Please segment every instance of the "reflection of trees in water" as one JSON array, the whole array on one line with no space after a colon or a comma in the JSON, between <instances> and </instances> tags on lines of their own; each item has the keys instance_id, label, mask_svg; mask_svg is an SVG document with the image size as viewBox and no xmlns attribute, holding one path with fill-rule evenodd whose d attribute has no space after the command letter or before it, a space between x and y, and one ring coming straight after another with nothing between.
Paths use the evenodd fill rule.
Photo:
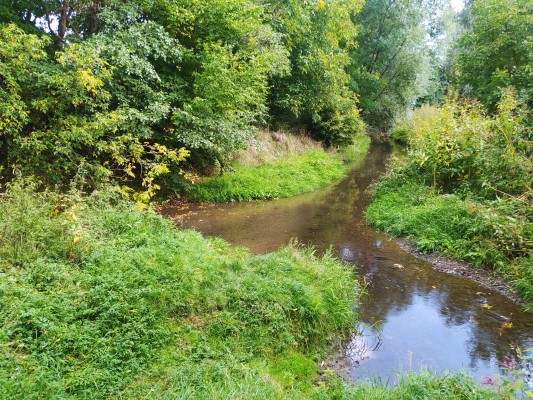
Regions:
<instances>
[{"instance_id":1,"label":"reflection of trees in water","mask_svg":"<svg viewBox=\"0 0 533 400\"><path fill-rule=\"evenodd\" d=\"M303 241L312 243L324 249L331 244L338 246L347 238L358 240L357 232L353 232L353 228L364 223L362 215L368 201L363 195L370 183L377 179L384 170L388 153L385 147L372 147L362 166L348 177L337 184L334 189L328 192L310 215L307 223L310 227L307 233L300 236ZM371 231L367 226L361 233L365 234Z\"/></svg>"},{"instance_id":2,"label":"reflection of trees in water","mask_svg":"<svg viewBox=\"0 0 533 400\"><path fill-rule=\"evenodd\" d=\"M355 331L343 342L337 355L342 359L350 362L351 365L357 365L366 359L370 357L371 353L378 351L383 344L380 327L376 325L368 325L364 323L359 323L356 327Z\"/></svg>"},{"instance_id":3,"label":"reflection of trees in water","mask_svg":"<svg viewBox=\"0 0 533 400\"><path fill-rule=\"evenodd\" d=\"M476 292L485 290L473 283L437 272L431 266L401 250L384 235L366 226L363 220L363 213L367 203L365 191L368 186L383 171L387 153L378 148L371 151L362 166L350 176L336 185L332 190L313 193L293 198L270 202L218 206L196 216L196 220L209 219L210 234L229 238L235 244L265 243L263 249L272 250L287 242L291 237L297 237L303 243L310 242L317 246L317 250L324 250L331 245L338 249L341 258L359 267L358 272L367 277L369 295L362 298L361 320L371 324L381 321L386 321L388 316L404 311L414 304L416 295L426 300L437 311L445 325L451 327L466 327L469 335L464 347L469 356L470 366L496 359L500 362L511 353L509 344L515 342L526 348L525 339L532 329L525 324L533 318L524 315L515 307L496 312L508 314L513 310L513 328L499 331L500 323L485 314L477 300ZM382 343L380 336L375 343L370 336L365 336L366 341L360 349L366 352L376 351ZM494 304L495 308L508 307L508 301L501 298L501 304ZM403 269L392 269L394 263L403 264ZM364 335L376 333L366 330ZM357 349L352 346L351 350L357 354Z\"/></svg>"},{"instance_id":4,"label":"reflection of trees in water","mask_svg":"<svg viewBox=\"0 0 533 400\"><path fill-rule=\"evenodd\" d=\"M369 296L364 303L362 308L365 313L361 316L367 321L386 321L388 317L401 312L413 304L415 295L422 297L436 309L445 325L451 327L463 328L467 327L468 339L464 345L469 358L470 367L474 368L478 362L495 362L500 364L513 353L509 344L516 343L523 347L528 346L527 341L528 330L527 323L528 316L523 314L515 307L513 318L513 327L508 329L502 329L502 321L498 321L485 313L475 295L467 295L476 291L474 284L455 277L446 276L432 271L425 271L421 273L414 268L405 267L401 272L388 271L381 265L377 267L385 270L382 277L374 278L374 285L369 288ZM370 264L370 270L375 270L378 262L374 261L374 267ZM508 301L500 297L501 301Z\"/></svg>"}]
</instances>

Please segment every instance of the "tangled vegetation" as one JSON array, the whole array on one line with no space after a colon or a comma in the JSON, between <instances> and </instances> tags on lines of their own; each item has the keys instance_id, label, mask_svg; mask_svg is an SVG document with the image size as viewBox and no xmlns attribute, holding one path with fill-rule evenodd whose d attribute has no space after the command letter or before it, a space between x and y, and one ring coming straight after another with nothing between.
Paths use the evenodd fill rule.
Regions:
<instances>
[{"instance_id":1,"label":"tangled vegetation","mask_svg":"<svg viewBox=\"0 0 533 400\"><path fill-rule=\"evenodd\" d=\"M439 251L481 265L489 266L512 281L528 303L533 300L533 274L531 257L533 250L533 219L531 178L533 170L531 131L524 108L517 103L511 90L503 97L495 116L486 115L479 104L458 100L451 96L443 107L426 107L415 111L413 119L399 126L391 135L408 143L408 155L392 164L388 175L376 186L374 200L367 212L367 217L372 224L396 235L405 235L414 240L422 251Z\"/></svg>"},{"instance_id":2,"label":"tangled vegetation","mask_svg":"<svg viewBox=\"0 0 533 400\"><path fill-rule=\"evenodd\" d=\"M235 248L218 239L207 239L193 231L181 231L152 211L140 211L136 205L113 191L102 191L85 198L75 191L60 195L49 192L36 192L33 184L10 184L0 202L0 318L3 328L0 332L0 398L16 399L190 398L195 399L257 398L262 399L384 399L441 398L442 394L471 399L492 398L463 375L408 375L393 389L371 383L356 387L342 382L327 371L321 384L316 381L326 346L353 327L355 315L354 306L362 291L352 272L329 254L317 258L311 249L292 245L271 254L253 257L244 248Z\"/></svg>"},{"instance_id":3,"label":"tangled vegetation","mask_svg":"<svg viewBox=\"0 0 533 400\"><path fill-rule=\"evenodd\" d=\"M329 254L322 257L314 256L312 250L290 246L272 254L252 258L246 249L231 247L222 240L205 238L193 231L180 231L153 211L141 211L112 192L102 192L81 198L75 193L59 196L49 192L35 192L32 187L16 183L9 186L0 203L0 244L1 266L0 293L1 347L0 398L106 398L110 396L143 397L155 387L184 395L192 390L200 398L223 388L246 386L248 379L262 381L261 374L271 369L282 376L294 365L300 365L305 377L316 373L315 359L334 336L350 328L354 321L354 304L361 291L352 274ZM288 366L288 370L279 371L278 358ZM268 385L275 391L276 380Z\"/></svg>"},{"instance_id":4,"label":"tangled vegetation","mask_svg":"<svg viewBox=\"0 0 533 400\"><path fill-rule=\"evenodd\" d=\"M37 176L48 185L64 185L81 177L93 188L111 180L119 183L125 192L133 193L138 200L146 202L166 183L184 181L181 169L223 161L237 150L248 147L259 129L283 127L303 131L329 148L349 145L362 136L365 128L360 107L367 122L387 126L430 89L426 83L435 71L428 67L430 50L423 45L427 34L438 42L443 30L439 21L433 21L431 30L423 16L451 14L446 0L401 0L391 3L380 0L342 0L326 1L260 0L78 0L0 0L0 176L4 182L13 179L17 172ZM374 32L375 21L367 15L376 15L378 21L392 21ZM362 54L374 48L377 54ZM443 63L433 56L434 65ZM386 114L376 116L382 108Z\"/></svg>"},{"instance_id":5,"label":"tangled vegetation","mask_svg":"<svg viewBox=\"0 0 533 400\"><path fill-rule=\"evenodd\" d=\"M254 257L246 250L190 231L180 231L149 209L139 210L164 186L187 187L197 199L223 201L282 197L314 189L342 176L356 153L345 149L333 157L321 150L253 167L234 164L235 172L194 185L185 179L182 169L223 164L239 150L250 147L258 130L282 127L303 131L329 149L355 145L361 153L369 143L362 137L366 122L383 130L408 113L413 104L441 102L448 82L456 83L462 96L479 99L483 105L450 98L444 106L418 108L412 121L398 125L392 135L409 145L409 158L394 163L390 173L376 188L375 199L367 214L372 223L395 234L411 236L423 250L437 250L493 268L509 277L529 303L533 298L531 176L531 17L533 0L471 0L455 22L448 0L0 0L0 317L0 397L14 399L100 398L431 399L453 398L478 399L498 397L477 387L464 375L406 374L393 389L377 384L347 385L325 370L318 379L319 363L333 338L348 332L355 322L354 306L362 290L351 272L330 254L318 258L311 249L291 245L272 254ZM464 30L452 53L448 53L458 22ZM502 96L503 87L515 87Z\"/></svg>"},{"instance_id":6,"label":"tangled vegetation","mask_svg":"<svg viewBox=\"0 0 533 400\"><path fill-rule=\"evenodd\" d=\"M0 171L5 181L13 179L13 165L24 174L37 176L49 185L67 184L80 175L94 187L110 180L119 181L126 191L135 190L138 200L147 201L159 188L163 174L178 176L186 158L192 153L204 163L212 163L249 144L260 126L264 126L270 118L300 126L327 144L334 146L349 144L364 132L355 97L348 89L345 68L349 60L347 50L355 45L356 27L349 17L363 5L360 0L331 2L327 7L312 3L246 0L217 0L199 1L179 0L145 1L13 1L0 1Z\"/></svg>"}]
</instances>

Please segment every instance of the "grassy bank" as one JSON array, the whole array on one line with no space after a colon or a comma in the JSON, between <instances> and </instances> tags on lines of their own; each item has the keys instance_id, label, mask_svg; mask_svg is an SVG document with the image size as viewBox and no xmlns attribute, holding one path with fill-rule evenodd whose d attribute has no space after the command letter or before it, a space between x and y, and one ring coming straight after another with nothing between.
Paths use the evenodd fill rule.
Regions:
<instances>
[{"instance_id":1,"label":"grassy bank","mask_svg":"<svg viewBox=\"0 0 533 400\"><path fill-rule=\"evenodd\" d=\"M43 398L143 398L147 396L211 398L233 398L232 393L267 392L272 399L288 391L299 393L312 392L317 367L315 362L333 337L349 329L354 321L354 304L360 292L351 272L329 255L319 258L310 250L290 246L275 253L253 258L245 249L231 247L223 240L207 239L193 231L181 231L153 212L141 212L109 191L84 198L74 195L59 196L52 193L40 193L14 184L1 200L0 285L0 398L20 399Z\"/></svg>"},{"instance_id":2,"label":"grassy bank","mask_svg":"<svg viewBox=\"0 0 533 400\"><path fill-rule=\"evenodd\" d=\"M468 261L478 266L488 266L514 283L515 287L530 307L533 300L533 263L530 250L524 250L523 255L517 255L515 249L517 244L523 248L532 245L527 243L533 236L533 230L530 222L525 218L513 213L509 208L504 209L496 203L480 202L451 194L440 194L424 184L409 183L392 188L384 185L377 190L372 203L367 210L366 217L375 227L397 236L403 236L415 243L421 252L440 252L455 258Z\"/></svg>"},{"instance_id":3,"label":"grassy bank","mask_svg":"<svg viewBox=\"0 0 533 400\"><path fill-rule=\"evenodd\" d=\"M331 256L316 257L310 249L292 245L271 254L252 257L246 249L232 247L222 240L205 238L195 231L181 231L152 211L143 211L109 191L82 197L75 193L65 195L37 192L30 186L13 184L1 198L0 209L0 399L229 399L390 399L440 398L443 393L457 398L480 399L488 395L481 390L472 395L473 382L459 375L441 377L425 374L404 377L395 389L369 384L358 387L345 384L328 372L318 380L319 363L329 343L354 325L354 304L361 292L352 272Z\"/></svg>"},{"instance_id":4,"label":"grassy bank","mask_svg":"<svg viewBox=\"0 0 533 400\"><path fill-rule=\"evenodd\" d=\"M292 135L263 133L259 138L258 142L245 152L241 152L231 163L231 171L226 172L222 175L206 179L201 179L193 184L188 185L185 196L199 201L220 202L258 200L287 197L315 190L343 177L347 174L351 163L362 160L370 145L370 139L365 136L358 138L354 144L341 150L332 150L327 152L321 148L319 144L307 138Z\"/></svg>"},{"instance_id":5,"label":"grassy bank","mask_svg":"<svg viewBox=\"0 0 533 400\"><path fill-rule=\"evenodd\" d=\"M375 226L397 236L404 236L416 243L419 249L425 252L436 251L489 268L510 281L531 309L533 301L533 234L531 177L533 172L530 134L521 111L510 96L500 105L499 115L487 117L478 106L458 103L451 100L442 108L427 107L417 111L412 121L399 129L400 137L409 144L407 156L392 163L388 173L376 187L372 203L366 212L367 219Z\"/></svg>"}]
</instances>

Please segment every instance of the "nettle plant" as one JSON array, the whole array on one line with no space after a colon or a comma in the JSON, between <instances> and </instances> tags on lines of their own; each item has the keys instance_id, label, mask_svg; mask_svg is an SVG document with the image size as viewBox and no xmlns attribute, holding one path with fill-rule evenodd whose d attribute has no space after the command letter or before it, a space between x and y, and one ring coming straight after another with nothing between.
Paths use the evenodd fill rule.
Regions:
<instances>
[{"instance_id":1,"label":"nettle plant","mask_svg":"<svg viewBox=\"0 0 533 400\"><path fill-rule=\"evenodd\" d=\"M518 103L512 90L508 89L503 93L497 113L493 116L486 115L481 105L476 102L458 99L455 95L450 96L444 106L430 111L424 108L415 111L410 127L409 148L411 162L433 187L447 192L454 191L469 193L489 199L505 196L523 198L531 196L530 178L532 170L530 130L526 124L524 109Z\"/></svg>"}]
</instances>

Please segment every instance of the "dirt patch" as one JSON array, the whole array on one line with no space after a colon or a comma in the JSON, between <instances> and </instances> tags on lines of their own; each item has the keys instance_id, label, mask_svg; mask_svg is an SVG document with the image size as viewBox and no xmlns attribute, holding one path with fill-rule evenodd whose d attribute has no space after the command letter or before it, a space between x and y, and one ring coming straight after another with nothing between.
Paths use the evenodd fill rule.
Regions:
<instances>
[{"instance_id":1,"label":"dirt patch","mask_svg":"<svg viewBox=\"0 0 533 400\"><path fill-rule=\"evenodd\" d=\"M486 288L491 289L509 298L516 303L524 305L517 293L503 278L495 276L491 271L473 265L467 262L455 260L438 253L425 254L417 250L416 245L403 239L394 239L400 248L410 253L416 257L424 260L432 264L436 270L452 275L456 275L465 277L474 281Z\"/></svg>"}]
</instances>

